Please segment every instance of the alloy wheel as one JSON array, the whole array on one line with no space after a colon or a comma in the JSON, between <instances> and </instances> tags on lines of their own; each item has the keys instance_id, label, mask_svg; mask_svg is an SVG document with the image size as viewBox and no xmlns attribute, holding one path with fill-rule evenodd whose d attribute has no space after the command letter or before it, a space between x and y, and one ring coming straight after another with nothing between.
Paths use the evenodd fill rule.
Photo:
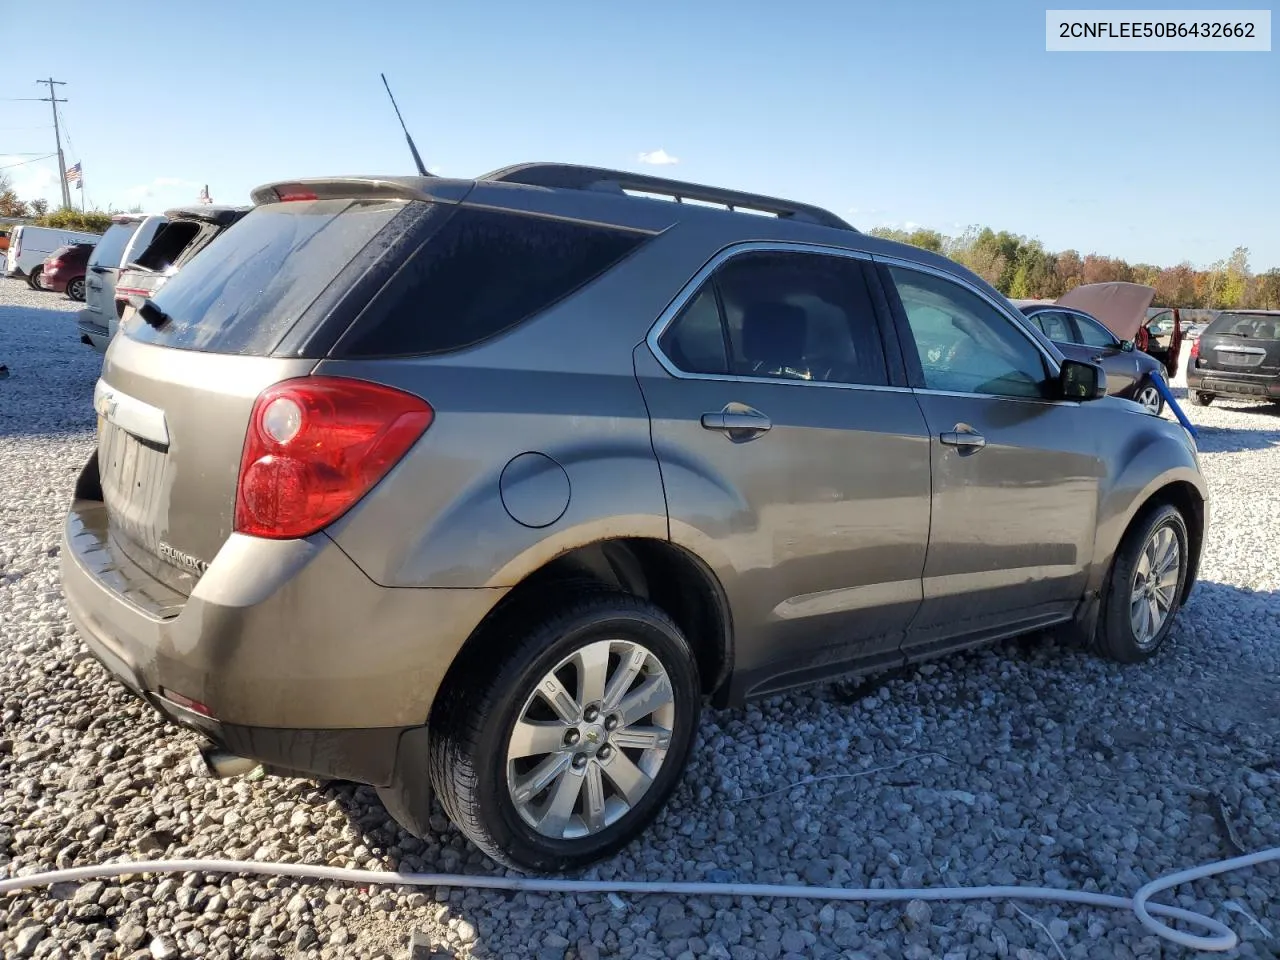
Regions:
<instances>
[{"instance_id":1,"label":"alloy wheel","mask_svg":"<svg viewBox=\"0 0 1280 960\"><path fill-rule=\"evenodd\" d=\"M676 720L675 698L669 675L653 652L637 642L618 639L591 642L569 655L543 677L522 708L507 741L507 785L513 805L522 819L539 834L554 839L575 839L596 834L625 816L647 793L666 758Z\"/></svg>"},{"instance_id":2,"label":"alloy wheel","mask_svg":"<svg viewBox=\"0 0 1280 960\"><path fill-rule=\"evenodd\" d=\"M1135 566L1130 595L1130 621L1136 643L1143 649L1148 649L1153 645L1173 606L1181 575L1181 547L1175 531L1169 525L1161 525L1155 530L1144 547Z\"/></svg>"},{"instance_id":3,"label":"alloy wheel","mask_svg":"<svg viewBox=\"0 0 1280 960\"><path fill-rule=\"evenodd\" d=\"M1143 406L1149 413L1156 414L1160 413L1162 402L1159 391L1154 386L1149 384L1140 390L1136 398L1137 402Z\"/></svg>"}]
</instances>

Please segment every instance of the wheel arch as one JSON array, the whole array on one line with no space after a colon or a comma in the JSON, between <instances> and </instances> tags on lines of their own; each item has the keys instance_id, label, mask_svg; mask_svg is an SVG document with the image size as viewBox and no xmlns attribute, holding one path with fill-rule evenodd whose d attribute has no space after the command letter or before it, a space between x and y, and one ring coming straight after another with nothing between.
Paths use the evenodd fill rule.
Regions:
<instances>
[{"instance_id":1,"label":"wheel arch","mask_svg":"<svg viewBox=\"0 0 1280 960\"><path fill-rule=\"evenodd\" d=\"M656 537L630 537L596 540L565 551L525 574L478 624L457 653L441 685L448 684L453 674L492 662L493 641L504 629L536 616L586 589L613 590L651 601L675 621L690 644L698 666L701 691L718 707L726 703L733 664L733 634L730 610L725 591L710 567L690 550Z\"/></svg>"}]
</instances>

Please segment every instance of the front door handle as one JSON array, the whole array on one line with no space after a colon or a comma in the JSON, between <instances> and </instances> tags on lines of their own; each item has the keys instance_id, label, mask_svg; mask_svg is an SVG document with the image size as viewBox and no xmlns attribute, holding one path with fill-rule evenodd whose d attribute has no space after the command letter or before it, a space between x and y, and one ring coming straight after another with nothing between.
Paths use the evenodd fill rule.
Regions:
<instances>
[{"instance_id":1,"label":"front door handle","mask_svg":"<svg viewBox=\"0 0 1280 960\"><path fill-rule=\"evenodd\" d=\"M984 448L986 444L986 438L969 428L964 428L958 425L956 430L941 433L939 439L942 444L957 447L961 453L974 453Z\"/></svg>"},{"instance_id":2,"label":"front door handle","mask_svg":"<svg viewBox=\"0 0 1280 960\"><path fill-rule=\"evenodd\" d=\"M1103 355L1098 355L1091 358L1091 362L1098 364L1103 363L1104 359Z\"/></svg>"},{"instance_id":3,"label":"front door handle","mask_svg":"<svg viewBox=\"0 0 1280 960\"><path fill-rule=\"evenodd\" d=\"M740 403L728 403L721 411L702 413L701 424L704 429L722 432L733 442L743 442L760 436L771 428L772 424L770 418L760 411Z\"/></svg>"}]
</instances>

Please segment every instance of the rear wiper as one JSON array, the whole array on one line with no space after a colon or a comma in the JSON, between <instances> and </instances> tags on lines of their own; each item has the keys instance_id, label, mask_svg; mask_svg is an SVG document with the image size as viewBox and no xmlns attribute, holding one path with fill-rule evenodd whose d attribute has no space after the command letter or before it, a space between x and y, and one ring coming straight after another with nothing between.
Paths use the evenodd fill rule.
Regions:
<instances>
[{"instance_id":1,"label":"rear wiper","mask_svg":"<svg viewBox=\"0 0 1280 960\"><path fill-rule=\"evenodd\" d=\"M160 308L149 298L136 298L129 298L136 310L149 325L158 330L171 322L172 318Z\"/></svg>"}]
</instances>

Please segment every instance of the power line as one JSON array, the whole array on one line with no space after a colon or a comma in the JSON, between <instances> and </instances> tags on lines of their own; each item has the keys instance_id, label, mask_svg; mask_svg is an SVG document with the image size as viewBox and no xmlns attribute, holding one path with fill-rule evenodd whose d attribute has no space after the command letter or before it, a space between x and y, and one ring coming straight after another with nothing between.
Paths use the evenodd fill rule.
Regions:
<instances>
[{"instance_id":1,"label":"power line","mask_svg":"<svg viewBox=\"0 0 1280 960\"><path fill-rule=\"evenodd\" d=\"M58 154L51 154L13 164L9 164L0 168L0 170L7 169L32 163L37 162L55 157Z\"/></svg>"}]
</instances>

